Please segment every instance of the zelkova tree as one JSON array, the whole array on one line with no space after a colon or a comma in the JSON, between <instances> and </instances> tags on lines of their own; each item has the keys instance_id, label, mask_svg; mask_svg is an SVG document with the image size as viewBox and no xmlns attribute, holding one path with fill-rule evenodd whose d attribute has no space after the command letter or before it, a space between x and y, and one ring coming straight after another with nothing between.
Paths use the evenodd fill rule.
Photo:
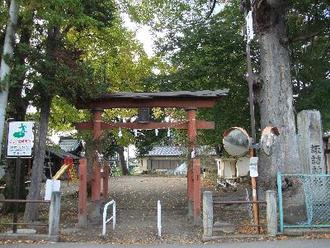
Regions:
<instances>
[{"instance_id":1,"label":"zelkova tree","mask_svg":"<svg viewBox=\"0 0 330 248\"><path fill-rule=\"evenodd\" d=\"M326 81L328 70L323 68L316 63L309 68L313 69L321 68L319 76L314 72L310 73L320 82L316 82L312 79L309 83L303 81L306 59L304 59L307 48L313 49L312 56L306 60L313 60L313 56L317 56L321 60L327 57L324 47L329 46L326 41L329 34L329 18L325 16L328 11L326 1L319 1L316 3L312 1L306 1L302 2L296 1L274 0L258 0L251 6L254 13L254 19L258 42L260 49L260 80L257 94L260 113L260 121L261 129L268 125L278 127L280 133L278 141L273 149L273 153L269 156L265 156L261 152L260 179L267 187L275 188L275 179L277 171L288 173L297 173L301 172L301 165L298 152L298 143L296 133L295 113L294 104L297 100L294 97L298 98L298 102L304 102L304 92L315 88L316 84ZM325 86L322 91L316 92L314 100L318 97L322 98L323 94L327 91ZM316 104L311 102L304 106L308 108ZM314 48L317 44L322 49L318 51ZM323 109L322 103L317 108ZM300 56L296 55L301 52Z\"/></svg>"},{"instance_id":2,"label":"zelkova tree","mask_svg":"<svg viewBox=\"0 0 330 248\"><path fill-rule=\"evenodd\" d=\"M296 132L291 75L291 69L286 22L286 16L288 9L287 1L278 0L276 1L255 1L252 9L255 14L255 25L260 48L260 71L261 81L259 86L258 101L260 112L260 124L262 129L268 126L273 126L279 129L280 135L271 155L267 156L262 155L259 168L260 174L260 178L267 188L275 188L277 170L288 173L300 172L300 163L298 151L298 145Z\"/></svg>"},{"instance_id":3,"label":"zelkova tree","mask_svg":"<svg viewBox=\"0 0 330 248\"><path fill-rule=\"evenodd\" d=\"M259 180L266 188L273 188L275 184L275 176L277 171L291 173L300 171L300 164L297 144L294 104L298 98L298 103L307 103L301 97L307 93L316 92L319 97L325 93L318 85L322 82L327 82L329 70L322 64L322 74L316 75L319 80L302 81L303 71L308 69L306 61L302 61L300 56L293 61L290 46L296 41L305 40L299 46L295 46L295 55L305 54L304 50L313 50L312 55L317 55L316 51L312 49L317 43L321 60L328 61L326 51L329 32L328 30L329 14L326 1L309 1L259 0L253 1L217 1L217 3L223 3L228 8L238 8L236 3L241 2L249 11L252 7L257 47L253 51L252 60L255 66L254 70L260 74L254 88L256 89L256 101L259 107L257 114L260 119L259 127L263 128L269 125L279 127L280 136L271 156L265 156L261 151ZM197 78L201 75L203 67L195 65L191 67L194 55L203 49L206 38L201 36L197 47L189 53L175 61L172 60L173 54L181 54L185 49L185 45L181 40L189 40L188 36L195 37L196 32L190 33L183 30L194 30L194 26L204 24L206 33L208 29L207 8L207 1L169 1L164 0L151 3L142 3L138 1L126 1L133 19L151 24L155 31L165 30L166 35L162 35L156 44L161 44L161 54L165 61L169 61L170 66L174 62L176 67L166 72L167 75L174 75L183 68L191 68L191 73L185 75ZM210 71L209 77L192 82L196 88L205 86L210 87L206 82L220 71ZM165 77L162 84L169 88L174 86L175 81ZM234 57L241 53L244 48L236 46L230 56ZM211 15L210 20L223 18L224 11ZM305 30L312 26L305 35L293 32L298 26L300 30ZM222 45L215 42L210 47L224 51ZM313 102L308 102L304 107L313 106L318 98L314 95ZM208 49L204 55L205 60L202 64L206 62L210 54ZM230 46L234 43L229 40L226 46ZM295 70L294 80L292 80L292 70ZM311 68L309 76L315 74ZM150 15L147 10L155 9ZM229 64L224 62L221 66L225 67ZM230 30L235 31L234 27L235 21ZM294 99L293 86L295 86L295 97ZM157 18L152 14L157 12Z\"/></svg>"}]
</instances>

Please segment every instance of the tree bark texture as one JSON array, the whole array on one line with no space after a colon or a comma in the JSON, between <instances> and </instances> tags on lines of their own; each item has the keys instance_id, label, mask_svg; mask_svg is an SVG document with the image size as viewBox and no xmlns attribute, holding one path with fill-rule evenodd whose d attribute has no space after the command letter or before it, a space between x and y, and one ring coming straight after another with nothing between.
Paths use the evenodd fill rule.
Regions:
<instances>
[{"instance_id":1,"label":"tree bark texture","mask_svg":"<svg viewBox=\"0 0 330 248\"><path fill-rule=\"evenodd\" d=\"M6 60L6 56L13 57L13 44L15 43L14 39L17 22L18 13L19 9L16 0L11 0L9 12L9 18L7 26L6 31L3 50L3 55L1 59L0 72L0 130L0 158L2 151L2 141L3 137L4 127L8 97L8 89L9 87L8 82L2 80L8 79L10 72L10 68Z\"/></svg>"},{"instance_id":2,"label":"tree bark texture","mask_svg":"<svg viewBox=\"0 0 330 248\"><path fill-rule=\"evenodd\" d=\"M289 51L287 46L286 19L286 1L274 0L272 6L266 1L258 1L254 7L257 31L259 36L261 73L262 81L258 99L260 110L261 127L262 129L269 125L277 127L280 133L278 141L273 149L273 153L268 157L261 151L259 171L260 174L259 179L264 186L268 189L275 189L276 185L276 175L277 171L288 173L295 173L300 172L300 165L293 104L293 95L290 71L290 62Z\"/></svg>"},{"instance_id":3,"label":"tree bark texture","mask_svg":"<svg viewBox=\"0 0 330 248\"><path fill-rule=\"evenodd\" d=\"M122 174L125 175L129 175L129 173L125 159L124 154L124 147L122 146L118 146L117 150L119 157L120 164L122 169Z\"/></svg>"},{"instance_id":4,"label":"tree bark texture","mask_svg":"<svg viewBox=\"0 0 330 248\"><path fill-rule=\"evenodd\" d=\"M32 169L31 182L27 199L30 200L34 200L41 199L40 191L41 189L41 183L43 175L44 168L44 164L46 149L46 140L48 128L48 122L50 113L51 101L51 97L42 97L41 107L40 112L40 122L39 126L38 137L35 141L35 147L33 164ZM27 203L26 205L24 217L25 221L30 222L35 222L38 218L38 204L32 203Z\"/></svg>"},{"instance_id":5,"label":"tree bark texture","mask_svg":"<svg viewBox=\"0 0 330 248\"><path fill-rule=\"evenodd\" d=\"M29 189L29 193L27 199L32 200L40 199L41 182L42 180L44 169L44 164L46 148L46 140L48 129L48 124L53 93L49 91L48 86L40 88L39 92L40 96L40 121L39 128L38 139L35 143L36 148L34 154L34 158L33 162L31 184ZM60 31L58 27L54 26L48 28L48 34L46 42L46 53L49 60L54 60L54 52L56 48L59 38ZM27 202L25 211L24 218L26 222L35 222L38 218L38 204L28 203ZM49 82L55 81L54 80L56 69L54 67L48 71L43 72L45 79Z\"/></svg>"}]
</instances>

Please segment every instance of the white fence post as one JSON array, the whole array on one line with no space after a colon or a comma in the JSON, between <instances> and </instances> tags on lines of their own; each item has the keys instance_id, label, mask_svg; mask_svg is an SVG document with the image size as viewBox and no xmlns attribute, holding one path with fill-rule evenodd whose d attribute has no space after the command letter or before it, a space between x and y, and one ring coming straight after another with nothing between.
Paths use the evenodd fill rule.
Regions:
<instances>
[{"instance_id":1,"label":"white fence post","mask_svg":"<svg viewBox=\"0 0 330 248\"><path fill-rule=\"evenodd\" d=\"M213 193L210 191L204 191L203 194L203 226L204 236L207 237L211 237L213 232Z\"/></svg>"},{"instance_id":2,"label":"white fence post","mask_svg":"<svg viewBox=\"0 0 330 248\"><path fill-rule=\"evenodd\" d=\"M60 212L61 196L61 192L57 191L53 191L51 197L51 202L49 212L49 236L54 236L59 235L60 227Z\"/></svg>"},{"instance_id":3,"label":"white fence post","mask_svg":"<svg viewBox=\"0 0 330 248\"><path fill-rule=\"evenodd\" d=\"M160 200L158 200L157 203L157 223L158 237L161 237L161 227L162 229L161 224L161 207Z\"/></svg>"},{"instance_id":4,"label":"white fence post","mask_svg":"<svg viewBox=\"0 0 330 248\"><path fill-rule=\"evenodd\" d=\"M277 207L276 192L271 190L267 190L266 192L267 212L267 231L269 236L277 236L278 222Z\"/></svg>"},{"instance_id":5,"label":"white fence post","mask_svg":"<svg viewBox=\"0 0 330 248\"><path fill-rule=\"evenodd\" d=\"M106 224L112 220L113 222L113 230L115 229L116 221L116 202L113 200L105 204L103 211L103 218L102 235L105 236L106 234ZM112 215L108 220L107 217L107 210L110 205L112 205Z\"/></svg>"},{"instance_id":6,"label":"white fence post","mask_svg":"<svg viewBox=\"0 0 330 248\"><path fill-rule=\"evenodd\" d=\"M116 203L114 200L113 207L113 230L115 230L116 220Z\"/></svg>"}]
</instances>

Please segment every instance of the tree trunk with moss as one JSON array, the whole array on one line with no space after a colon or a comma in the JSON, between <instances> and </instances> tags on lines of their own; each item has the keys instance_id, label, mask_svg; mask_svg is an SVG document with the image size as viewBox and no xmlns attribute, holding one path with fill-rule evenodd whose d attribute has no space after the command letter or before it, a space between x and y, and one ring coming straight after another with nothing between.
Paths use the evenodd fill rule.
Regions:
<instances>
[{"instance_id":1,"label":"tree trunk with moss","mask_svg":"<svg viewBox=\"0 0 330 248\"><path fill-rule=\"evenodd\" d=\"M260 110L261 129L267 126L273 126L278 128L280 133L277 143L273 149L273 153L269 156L261 154L259 170L260 174L259 181L268 189L276 187L276 175L277 171L288 173L300 172L300 165L293 104L293 95L290 71L290 60L286 24L287 1L281 0L259 0L253 5L260 48L260 54L261 76L262 80L258 94L258 99Z\"/></svg>"}]
</instances>

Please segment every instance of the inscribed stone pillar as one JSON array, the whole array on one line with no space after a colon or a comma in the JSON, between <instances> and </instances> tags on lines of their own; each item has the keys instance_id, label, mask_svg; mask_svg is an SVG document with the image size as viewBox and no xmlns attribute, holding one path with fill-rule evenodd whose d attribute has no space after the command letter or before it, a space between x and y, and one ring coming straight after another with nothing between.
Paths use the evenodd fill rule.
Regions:
<instances>
[{"instance_id":1,"label":"inscribed stone pillar","mask_svg":"<svg viewBox=\"0 0 330 248\"><path fill-rule=\"evenodd\" d=\"M322 137L322 129L321 116L319 111L315 110L304 110L299 112L297 118L298 132L299 146L299 150L301 161L303 173L310 174L321 174L326 172L324 156L323 144ZM299 163L299 161L296 162Z\"/></svg>"}]
</instances>

